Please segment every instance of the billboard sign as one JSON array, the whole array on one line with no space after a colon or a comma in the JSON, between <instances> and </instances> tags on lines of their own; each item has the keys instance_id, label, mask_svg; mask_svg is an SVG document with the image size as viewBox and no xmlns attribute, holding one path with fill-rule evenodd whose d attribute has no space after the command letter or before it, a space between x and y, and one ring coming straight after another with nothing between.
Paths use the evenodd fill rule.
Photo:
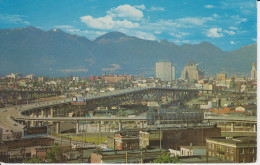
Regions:
<instances>
[{"instance_id":1,"label":"billboard sign","mask_svg":"<svg viewBox=\"0 0 260 165\"><path fill-rule=\"evenodd\" d=\"M76 97L75 99L74 97L71 103L71 105L86 105L86 98L82 97Z\"/></svg>"},{"instance_id":2,"label":"billboard sign","mask_svg":"<svg viewBox=\"0 0 260 165\"><path fill-rule=\"evenodd\" d=\"M32 127L27 127L23 128L22 134L22 138L29 138L34 137L47 136L48 134L48 126L36 126Z\"/></svg>"}]
</instances>

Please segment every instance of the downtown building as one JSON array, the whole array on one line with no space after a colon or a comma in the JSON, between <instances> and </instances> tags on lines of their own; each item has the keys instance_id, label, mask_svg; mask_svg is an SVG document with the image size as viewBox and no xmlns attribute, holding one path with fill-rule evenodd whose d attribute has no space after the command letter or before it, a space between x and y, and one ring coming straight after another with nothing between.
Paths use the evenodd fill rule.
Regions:
<instances>
[{"instance_id":1,"label":"downtown building","mask_svg":"<svg viewBox=\"0 0 260 165\"><path fill-rule=\"evenodd\" d=\"M257 78L257 72L255 68L255 63L252 63L251 75L251 79L254 80L258 79Z\"/></svg>"},{"instance_id":2,"label":"downtown building","mask_svg":"<svg viewBox=\"0 0 260 165\"><path fill-rule=\"evenodd\" d=\"M190 61L189 64L184 67L184 69L181 74L181 79L184 80L188 80L190 81L195 80L199 80L199 78L204 76L204 72L202 70L198 69L198 65L193 63L193 61Z\"/></svg>"},{"instance_id":3,"label":"downtown building","mask_svg":"<svg viewBox=\"0 0 260 165\"><path fill-rule=\"evenodd\" d=\"M160 78L163 81L170 81L175 80L175 68L172 64L172 63L168 61L162 61L164 60L157 62L156 63L156 78Z\"/></svg>"}]
</instances>

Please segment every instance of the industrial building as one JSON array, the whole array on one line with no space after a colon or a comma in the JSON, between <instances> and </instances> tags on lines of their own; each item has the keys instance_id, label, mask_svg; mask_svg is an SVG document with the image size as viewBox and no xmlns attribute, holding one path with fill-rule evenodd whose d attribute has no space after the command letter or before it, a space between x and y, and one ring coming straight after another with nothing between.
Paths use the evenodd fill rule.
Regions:
<instances>
[{"instance_id":1,"label":"industrial building","mask_svg":"<svg viewBox=\"0 0 260 165\"><path fill-rule=\"evenodd\" d=\"M191 144L197 146L201 146L206 145L206 141L205 139L209 137L220 137L221 135L221 128L218 128L214 126L193 126L191 127L167 128L156 129L152 129L145 131L141 131L139 132L140 142L139 141L140 145L141 148L154 147L156 146L165 149L179 149L181 145L182 146L187 146Z\"/></svg>"},{"instance_id":2,"label":"industrial building","mask_svg":"<svg viewBox=\"0 0 260 165\"><path fill-rule=\"evenodd\" d=\"M214 157L218 158L222 160L226 160L231 161L235 163L243 163L256 162L257 156L257 142L256 137L252 136L248 136L246 137L235 137L231 138L225 137L216 137L206 138L206 148L208 156L209 157Z\"/></svg>"},{"instance_id":3,"label":"industrial building","mask_svg":"<svg viewBox=\"0 0 260 165\"><path fill-rule=\"evenodd\" d=\"M110 151L102 151L92 152L91 155L91 163L149 163L158 157L162 152L163 151L166 153L166 154L170 152L168 151L158 149L137 149L139 150L123 151L116 151L118 150Z\"/></svg>"}]
</instances>

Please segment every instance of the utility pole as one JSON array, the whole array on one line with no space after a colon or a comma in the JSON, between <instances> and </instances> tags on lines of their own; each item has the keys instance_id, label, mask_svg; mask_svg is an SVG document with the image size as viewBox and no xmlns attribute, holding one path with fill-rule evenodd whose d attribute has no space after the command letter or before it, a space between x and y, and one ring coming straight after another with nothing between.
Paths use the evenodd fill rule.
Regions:
<instances>
[{"instance_id":1,"label":"utility pole","mask_svg":"<svg viewBox=\"0 0 260 165\"><path fill-rule=\"evenodd\" d=\"M71 138L69 138L70 140L70 148L69 152L70 150L69 157L70 159L71 157L71 153L72 147L71 142Z\"/></svg>"},{"instance_id":2,"label":"utility pole","mask_svg":"<svg viewBox=\"0 0 260 165\"><path fill-rule=\"evenodd\" d=\"M83 140L82 138L81 151L81 162L83 162Z\"/></svg>"},{"instance_id":3,"label":"utility pole","mask_svg":"<svg viewBox=\"0 0 260 165\"><path fill-rule=\"evenodd\" d=\"M160 138L160 152L161 150L161 126L160 128L159 134Z\"/></svg>"},{"instance_id":4,"label":"utility pole","mask_svg":"<svg viewBox=\"0 0 260 165\"><path fill-rule=\"evenodd\" d=\"M143 161L143 151L142 153L143 148L141 148L141 158L140 162L142 165Z\"/></svg>"},{"instance_id":5,"label":"utility pole","mask_svg":"<svg viewBox=\"0 0 260 165\"><path fill-rule=\"evenodd\" d=\"M128 163L128 151L126 151L126 163Z\"/></svg>"}]
</instances>

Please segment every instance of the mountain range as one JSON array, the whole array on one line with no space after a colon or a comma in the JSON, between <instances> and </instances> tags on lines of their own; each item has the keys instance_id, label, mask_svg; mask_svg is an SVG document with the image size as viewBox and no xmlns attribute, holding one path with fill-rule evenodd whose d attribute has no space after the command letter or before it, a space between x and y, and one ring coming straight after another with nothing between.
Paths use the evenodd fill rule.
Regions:
<instances>
[{"instance_id":1,"label":"mountain range","mask_svg":"<svg viewBox=\"0 0 260 165\"><path fill-rule=\"evenodd\" d=\"M200 69L204 71L206 76L213 76L217 73L223 72L240 75L250 73L252 61L256 63L256 44L252 44L233 51L224 51L209 42L203 42L193 45L189 44L177 45L166 40L156 41L146 40L126 35L119 32L110 32L98 37L94 40L90 40L85 37L69 34L57 29L53 29L48 31L44 31L34 27L25 27L27 28L4 29L0 29L0 73L2 76L11 72L27 74L31 73L39 75L58 76L76 75L81 76L98 75L105 73L129 74L136 75L142 74L146 76L155 76L155 63L162 59L170 60L174 65L176 69L176 75L179 76L184 67L191 60L198 64Z\"/></svg>"}]
</instances>

